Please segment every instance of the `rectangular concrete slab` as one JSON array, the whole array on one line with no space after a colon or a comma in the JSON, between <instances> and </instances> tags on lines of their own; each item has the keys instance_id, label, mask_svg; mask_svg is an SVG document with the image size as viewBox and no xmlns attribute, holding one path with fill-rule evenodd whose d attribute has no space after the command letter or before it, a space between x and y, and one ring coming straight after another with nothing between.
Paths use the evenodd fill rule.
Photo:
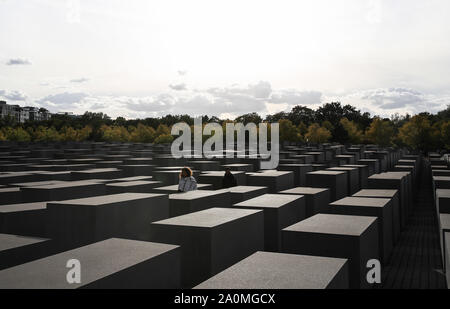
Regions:
<instances>
[{"instance_id":1,"label":"rectangular concrete slab","mask_svg":"<svg viewBox=\"0 0 450 309\"><path fill-rule=\"evenodd\" d=\"M225 208L213 208L157 222L150 224L151 232L149 240L177 245L181 245L181 266L182 272L181 277L182 287L187 288L193 287L256 252L264 249L264 216L262 210L235 209Z\"/></svg>"},{"instance_id":2,"label":"rectangular concrete slab","mask_svg":"<svg viewBox=\"0 0 450 309\"><path fill-rule=\"evenodd\" d=\"M179 247L172 245L122 239L109 239L97 243L58 254L0 271L0 289L65 289L88 288L101 288L116 289L123 288L172 289L180 287L180 256ZM79 261L81 273L81 283L69 283L66 277L69 270L67 262L75 259Z\"/></svg>"},{"instance_id":3,"label":"rectangular concrete slab","mask_svg":"<svg viewBox=\"0 0 450 309\"><path fill-rule=\"evenodd\" d=\"M325 214L319 214L282 230L282 252L288 253L341 258L349 259L350 288L371 288L366 279L366 266L368 261L372 259L379 259L377 221L377 217L352 216Z\"/></svg>"},{"instance_id":4,"label":"rectangular concrete slab","mask_svg":"<svg viewBox=\"0 0 450 309\"><path fill-rule=\"evenodd\" d=\"M286 254L282 253L258 252L225 270L199 285L194 288L199 289L259 289L263 290L276 289L346 289L349 287L348 270L348 261L344 259L310 256Z\"/></svg>"},{"instance_id":5,"label":"rectangular concrete slab","mask_svg":"<svg viewBox=\"0 0 450 309\"><path fill-rule=\"evenodd\" d=\"M167 195L157 194L125 193L123 194L109 195L56 202L51 202L47 203L49 222L49 235L61 245L83 245L107 239L113 237L129 238L139 240L146 239L148 235L150 223L156 221L169 217L169 204Z\"/></svg>"},{"instance_id":6,"label":"rectangular concrete slab","mask_svg":"<svg viewBox=\"0 0 450 309\"><path fill-rule=\"evenodd\" d=\"M309 187L322 188L330 188L330 197L331 201L337 200L347 196L348 188L348 184L347 175L345 172L335 171L315 171L307 174L307 182Z\"/></svg>"},{"instance_id":7,"label":"rectangular concrete slab","mask_svg":"<svg viewBox=\"0 0 450 309\"><path fill-rule=\"evenodd\" d=\"M254 209L259 209L264 211L264 223L265 251L279 252L281 248L281 230L286 227L305 219L306 215L305 210L305 200L304 196L298 195L276 194L265 194L258 197L233 205L233 208Z\"/></svg>"},{"instance_id":8,"label":"rectangular concrete slab","mask_svg":"<svg viewBox=\"0 0 450 309\"><path fill-rule=\"evenodd\" d=\"M187 214L194 212L216 207L231 207L231 192L227 189L223 189L221 190L199 190L182 193L172 194L169 197L170 204L169 209L170 217L174 217Z\"/></svg>"},{"instance_id":9,"label":"rectangular concrete slab","mask_svg":"<svg viewBox=\"0 0 450 309\"><path fill-rule=\"evenodd\" d=\"M391 199L358 197L346 197L346 198L336 201L330 204L330 212L334 214L366 216L378 217L378 228L379 250L382 262L387 263L388 260L392 252L393 246L393 209Z\"/></svg>"},{"instance_id":10,"label":"rectangular concrete slab","mask_svg":"<svg viewBox=\"0 0 450 309\"><path fill-rule=\"evenodd\" d=\"M45 256L53 253L53 247L50 239L40 238L25 236L21 236L10 234L0 234L0 270L4 269L28 262ZM1 276L0 278L0 287L1 285Z\"/></svg>"},{"instance_id":11,"label":"rectangular concrete slab","mask_svg":"<svg viewBox=\"0 0 450 309\"><path fill-rule=\"evenodd\" d=\"M301 195L305 197L306 219L320 213L326 213L329 211L330 195L330 189L317 188L305 187L297 187L289 190L281 191L280 194Z\"/></svg>"}]
</instances>

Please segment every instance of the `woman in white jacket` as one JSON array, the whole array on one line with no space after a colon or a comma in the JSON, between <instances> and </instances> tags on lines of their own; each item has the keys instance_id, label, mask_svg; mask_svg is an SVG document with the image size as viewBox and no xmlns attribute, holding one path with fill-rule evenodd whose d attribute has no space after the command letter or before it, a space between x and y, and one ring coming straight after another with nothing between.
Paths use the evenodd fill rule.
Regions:
<instances>
[{"instance_id":1,"label":"woman in white jacket","mask_svg":"<svg viewBox=\"0 0 450 309\"><path fill-rule=\"evenodd\" d=\"M197 183L194 177L193 178L193 173L191 169L187 167L185 167L181 170L178 190L180 192L184 192L193 191L197 190Z\"/></svg>"}]
</instances>

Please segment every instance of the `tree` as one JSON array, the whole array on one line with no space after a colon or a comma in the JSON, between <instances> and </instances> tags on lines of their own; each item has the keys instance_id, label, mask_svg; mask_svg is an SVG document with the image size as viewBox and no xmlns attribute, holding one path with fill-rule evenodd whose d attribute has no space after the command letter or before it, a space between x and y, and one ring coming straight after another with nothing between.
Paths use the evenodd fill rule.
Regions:
<instances>
[{"instance_id":1,"label":"tree","mask_svg":"<svg viewBox=\"0 0 450 309\"><path fill-rule=\"evenodd\" d=\"M307 134L305 136L306 141L312 143L324 143L328 141L331 137L331 132L327 129L323 127L316 123L313 123L313 124L309 126Z\"/></svg>"},{"instance_id":2,"label":"tree","mask_svg":"<svg viewBox=\"0 0 450 309\"><path fill-rule=\"evenodd\" d=\"M441 140L444 147L448 149L450 148L450 121L445 121L441 126L441 132L440 130L441 136Z\"/></svg>"},{"instance_id":3,"label":"tree","mask_svg":"<svg viewBox=\"0 0 450 309\"><path fill-rule=\"evenodd\" d=\"M417 115L413 117L406 123L400 128L398 136L402 142L410 148L415 150L428 151L434 148L435 144L436 128L433 128L427 116L428 115Z\"/></svg>"},{"instance_id":4,"label":"tree","mask_svg":"<svg viewBox=\"0 0 450 309\"><path fill-rule=\"evenodd\" d=\"M303 139L298 129L290 120L284 119L279 121L279 127L280 141L284 142L285 141L295 142L298 141L302 141Z\"/></svg>"},{"instance_id":5,"label":"tree","mask_svg":"<svg viewBox=\"0 0 450 309\"><path fill-rule=\"evenodd\" d=\"M254 112L255 113L251 113L243 115L240 116L235 119L235 122L240 123L244 123L244 125L248 124L249 123L253 123L258 124L262 122L262 118L258 114Z\"/></svg>"},{"instance_id":6,"label":"tree","mask_svg":"<svg viewBox=\"0 0 450 309\"><path fill-rule=\"evenodd\" d=\"M379 117L375 117L370 126L366 132L366 139L372 143L379 145L383 147L390 146L392 142L392 138L394 133L394 130L392 126L389 121L383 120Z\"/></svg>"},{"instance_id":7,"label":"tree","mask_svg":"<svg viewBox=\"0 0 450 309\"><path fill-rule=\"evenodd\" d=\"M171 131L168 126L164 124L160 124L157 129L155 133L155 136L158 137L161 135L170 135L171 133Z\"/></svg>"},{"instance_id":8,"label":"tree","mask_svg":"<svg viewBox=\"0 0 450 309\"><path fill-rule=\"evenodd\" d=\"M298 125L302 122L308 125L312 124L316 119L316 112L313 110L309 108L304 106L299 105L294 107L288 115L288 119L292 121L293 124Z\"/></svg>"},{"instance_id":9,"label":"tree","mask_svg":"<svg viewBox=\"0 0 450 309\"><path fill-rule=\"evenodd\" d=\"M359 130L357 126L354 122L355 121L351 121L346 118L342 118L340 122L342 126L346 131L350 142L358 144L362 142L363 138L363 134L361 130Z\"/></svg>"},{"instance_id":10,"label":"tree","mask_svg":"<svg viewBox=\"0 0 450 309\"><path fill-rule=\"evenodd\" d=\"M141 143L149 143L153 142L155 138L156 132L152 127L143 125L144 124L138 124L137 128L135 128L131 134L131 141Z\"/></svg>"},{"instance_id":11,"label":"tree","mask_svg":"<svg viewBox=\"0 0 450 309\"><path fill-rule=\"evenodd\" d=\"M159 144L166 144L171 143L174 139L174 137L172 135L168 134L162 134L164 135L160 135L155 139L154 143Z\"/></svg>"}]
</instances>

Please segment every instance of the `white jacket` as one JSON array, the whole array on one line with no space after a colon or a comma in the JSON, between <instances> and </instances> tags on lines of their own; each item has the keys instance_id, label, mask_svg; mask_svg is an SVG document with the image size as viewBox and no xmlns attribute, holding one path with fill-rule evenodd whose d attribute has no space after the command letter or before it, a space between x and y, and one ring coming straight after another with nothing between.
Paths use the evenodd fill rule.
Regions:
<instances>
[{"instance_id":1,"label":"white jacket","mask_svg":"<svg viewBox=\"0 0 450 309\"><path fill-rule=\"evenodd\" d=\"M194 177L192 176L190 177L185 177L180 179L179 183L178 190L184 192L193 191L197 190L197 183Z\"/></svg>"}]
</instances>

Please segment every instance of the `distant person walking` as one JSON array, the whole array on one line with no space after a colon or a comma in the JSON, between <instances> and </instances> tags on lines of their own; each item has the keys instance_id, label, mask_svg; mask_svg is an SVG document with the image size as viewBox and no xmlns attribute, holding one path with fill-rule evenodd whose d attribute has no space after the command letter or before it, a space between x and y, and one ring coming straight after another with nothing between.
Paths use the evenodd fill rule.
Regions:
<instances>
[{"instance_id":1,"label":"distant person walking","mask_svg":"<svg viewBox=\"0 0 450 309\"><path fill-rule=\"evenodd\" d=\"M231 172L230 168L228 168L225 170L225 174L222 181L222 187L225 188L237 187L237 182L235 177L234 176Z\"/></svg>"},{"instance_id":2,"label":"distant person walking","mask_svg":"<svg viewBox=\"0 0 450 309\"><path fill-rule=\"evenodd\" d=\"M187 167L185 167L180 171L178 191L180 192L184 192L193 191L197 190L197 183L194 177L193 178L193 173L191 169Z\"/></svg>"}]
</instances>

